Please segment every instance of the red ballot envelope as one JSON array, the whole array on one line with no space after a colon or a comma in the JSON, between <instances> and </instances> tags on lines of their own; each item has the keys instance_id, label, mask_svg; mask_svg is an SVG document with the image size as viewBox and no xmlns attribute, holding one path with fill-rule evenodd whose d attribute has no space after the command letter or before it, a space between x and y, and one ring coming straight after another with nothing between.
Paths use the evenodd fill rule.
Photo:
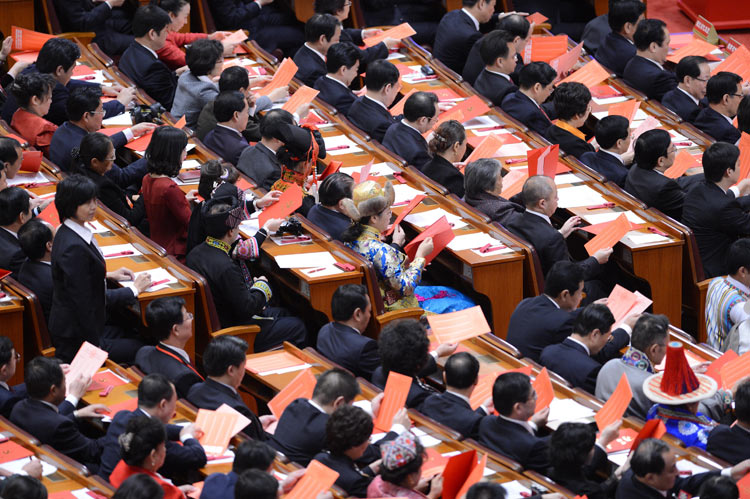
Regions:
<instances>
[{"instance_id":1,"label":"red ballot envelope","mask_svg":"<svg viewBox=\"0 0 750 499\"><path fill-rule=\"evenodd\" d=\"M587 243L584 246L589 255L593 256L599 250L612 247L624 237L631 229L630 223L625 215L621 214L617 219L609 223L608 227L601 232Z\"/></svg>"},{"instance_id":2,"label":"red ballot envelope","mask_svg":"<svg viewBox=\"0 0 750 499\"><path fill-rule=\"evenodd\" d=\"M22 28L15 26L11 26L12 46L12 51L39 51L47 40L57 37L56 36L38 32Z\"/></svg>"},{"instance_id":3,"label":"red ballot envelope","mask_svg":"<svg viewBox=\"0 0 750 499\"><path fill-rule=\"evenodd\" d=\"M111 127L107 127L101 128L98 132L111 137L112 136L128 128L130 128L126 126L115 126Z\"/></svg>"},{"instance_id":4,"label":"red ballot envelope","mask_svg":"<svg viewBox=\"0 0 750 499\"><path fill-rule=\"evenodd\" d=\"M92 378L92 384L88 387L87 392L94 391L100 391L105 389L109 386L118 386L128 383L124 379L112 372L105 370L106 371L96 372Z\"/></svg>"},{"instance_id":5,"label":"red ballot envelope","mask_svg":"<svg viewBox=\"0 0 750 499\"><path fill-rule=\"evenodd\" d=\"M750 177L750 134L742 131L741 137L738 143L738 146L740 150L740 176L739 181Z\"/></svg>"},{"instance_id":6,"label":"red ballot envelope","mask_svg":"<svg viewBox=\"0 0 750 499\"><path fill-rule=\"evenodd\" d=\"M738 74L746 81L750 76L750 51L744 45L740 45L735 51L714 68L711 74L713 76L722 71L732 72Z\"/></svg>"},{"instance_id":7,"label":"red ballot envelope","mask_svg":"<svg viewBox=\"0 0 750 499\"><path fill-rule=\"evenodd\" d=\"M489 108L479 96L475 95L459 103L447 111L441 114L438 121L433 128L434 129L438 127L440 123L449 120L454 119L462 123L489 112Z\"/></svg>"},{"instance_id":8,"label":"red ballot envelope","mask_svg":"<svg viewBox=\"0 0 750 499\"><path fill-rule=\"evenodd\" d=\"M37 173L40 169L42 158L42 151L23 151L23 158L21 167L19 171Z\"/></svg>"},{"instance_id":9,"label":"red ballot envelope","mask_svg":"<svg viewBox=\"0 0 750 499\"><path fill-rule=\"evenodd\" d=\"M470 450L450 457L445 467L443 474L443 484L442 499L452 499L461 498L457 495L476 463L476 450Z\"/></svg>"},{"instance_id":10,"label":"red ballot envelope","mask_svg":"<svg viewBox=\"0 0 750 499\"><path fill-rule=\"evenodd\" d=\"M530 49L530 61L535 62L540 61L548 63L557 57L566 53L568 45L568 39L567 35L556 35L554 36L535 36L529 41Z\"/></svg>"},{"instance_id":11,"label":"red ballot envelope","mask_svg":"<svg viewBox=\"0 0 750 499\"><path fill-rule=\"evenodd\" d=\"M614 392L599 411L595 415L595 420L600 431L604 430L609 425L622 418L632 398L632 391L625 373L623 373Z\"/></svg>"},{"instance_id":12,"label":"red ballot envelope","mask_svg":"<svg viewBox=\"0 0 750 499\"><path fill-rule=\"evenodd\" d=\"M11 53L10 56L12 58L17 62L27 62L31 64L35 62L39 55L39 51L26 51L24 52L19 52Z\"/></svg>"},{"instance_id":13,"label":"red ballot envelope","mask_svg":"<svg viewBox=\"0 0 750 499\"><path fill-rule=\"evenodd\" d=\"M261 374L272 371L303 365L306 363L303 360L284 351L280 351L267 355L256 356L247 360L246 365L246 369L256 374Z\"/></svg>"},{"instance_id":14,"label":"red ballot envelope","mask_svg":"<svg viewBox=\"0 0 750 499\"><path fill-rule=\"evenodd\" d=\"M733 360L726 362L720 370L720 374L723 382L723 386L725 389L732 390L739 381L750 374L750 352L746 352Z\"/></svg>"},{"instance_id":15,"label":"red ballot envelope","mask_svg":"<svg viewBox=\"0 0 750 499\"><path fill-rule=\"evenodd\" d=\"M734 350L729 350L721 356L710 364L705 374L713 378L718 384L719 388L723 388L723 381L721 375L721 370L724 365L729 362L739 357L739 355Z\"/></svg>"},{"instance_id":16,"label":"red ballot envelope","mask_svg":"<svg viewBox=\"0 0 750 499\"><path fill-rule=\"evenodd\" d=\"M690 43L680 48L671 54L667 56L667 60L676 64L683 58L689 56L702 56L704 57L717 48L716 46L705 41L699 38L694 38L691 39Z\"/></svg>"},{"instance_id":17,"label":"red ballot envelope","mask_svg":"<svg viewBox=\"0 0 750 499\"><path fill-rule=\"evenodd\" d=\"M605 69L595 60L591 60L587 64L570 75L560 82L562 83L569 82L578 82L590 87L598 85L603 81L610 77L610 73Z\"/></svg>"},{"instance_id":18,"label":"red ballot envelope","mask_svg":"<svg viewBox=\"0 0 750 499\"><path fill-rule=\"evenodd\" d=\"M436 95L440 101L448 101L457 100L462 98L461 96L451 89L446 87L447 88L443 88L435 90L429 90Z\"/></svg>"},{"instance_id":19,"label":"red ballot envelope","mask_svg":"<svg viewBox=\"0 0 750 499\"><path fill-rule=\"evenodd\" d=\"M612 104L608 109L608 116L618 115L626 118L630 122L634 119L635 115L638 110L640 106L640 102L636 99L629 99L623 102Z\"/></svg>"},{"instance_id":20,"label":"red ballot envelope","mask_svg":"<svg viewBox=\"0 0 750 499\"><path fill-rule=\"evenodd\" d=\"M695 157L685 150L681 150L676 156L673 165L664 172L664 175L670 178L675 179L680 177L685 174L686 171L691 168L701 166Z\"/></svg>"},{"instance_id":21,"label":"red ballot envelope","mask_svg":"<svg viewBox=\"0 0 750 499\"><path fill-rule=\"evenodd\" d=\"M6 277L12 273L10 270L2 269L0 269L0 280L1 280Z\"/></svg>"},{"instance_id":22,"label":"red ballot envelope","mask_svg":"<svg viewBox=\"0 0 750 499\"><path fill-rule=\"evenodd\" d=\"M355 176L354 174L353 177L356 183L359 183L369 179L370 175L369 174L371 169L374 162L374 159L368 163L361 168L359 172L355 172Z\"/></svg>"},{"instance_id":23,"label":"red ballot envelope","mask_svg":"<svg viewBox=\"0 0 750 499\"><path fill-rule=\"evenodd\" d=\"M0 443L0 463L4 463L28 457L34 456L34 452L31 451L11 440L7 440L7 441Z\"/></svg>"},{"instance_id":24,"label":"red ballot envelope","mask_svg":"<svg viewBox=\"0 0 750 499\"><path fill-rule=\"evenodd\" d=\"M602 99L622 96L621 92L613 87L605 84L606 85L597 85L590 88L590 92L594 98Z\"/></svg>"},{"instance_id":25,"label":"red ballot envelope","mask_svg":"<svg viewBox=\"0 0 750 499\"><path fill-rule=\"evenodd\" d=\"M457 498L465 497L470 487L481 480L487 463L487 454L483 454L479 462L474 462L474 464L466 479L456 495Z\"/></svg>"},{"instance_id":26,"label":"red ballot envelope","mask_svg":"<svg viewBox=\"0 0 750 499\"><path fill-rule=\"evenodd\" d=\"M505 143L504 139L505 135L491 134L485 136L484 138L465 161L466 165L478 159L485 158L493 158L500 147Z\"/></svg>"},{"instance_id":27,"label":"red ballot envelope","mask_svg":"<svg viewBox=\"0 0 750 499\"><path fill-rule=\"evenodd\" d=\"M397 225L401 223L406 216L427 197L425 194L419 194L413 198L405 208L404 207L393 223L383 234L383 235L387 236L391 234Z\"/></svg>"},{"instance_id":28,"label":"red ballot envelope","mask_svg":"<svg viewBox=\"0 0 750 499\"><path fill-rule=\"evenodd\" d=\"M643 427L634 440L630 448L631 452L636 450L641 441L648 438L660 439L666 432L666 427L662 421L658 419L653 419L646 422Z\"/></svg>"},{"instance_id":29,"label":"red ballot envelope","mask_svg":"<svg viewBox=\"0 0 750 499\"><path fill-rule=\"evenodd\" d=\"M274 90L288 85L298 70L297 66L291 58L287 58L282 61L272 79L269 83L256 92L257 95L268 95Z\"/></svg>"},{"instance_id":30,"label":"red ballot envelope","mask_svg":"<svg viewBox=\"0 0 750 499\"><path fill-rule=\"evenodd\" d=\"M153 131L150 131L145 134L127 143L125 147L134 151L144 151L147 149L153 135Z\"/></svg>"},{"instance_id":31,"label":"red ballot envelope","mask_svg":"<svg viewBox=\"0 0 750 499\"><path fill-rule=\"evenodd\" d=\"M400 40L416 34L416 31L407 23L403 23L390 29L386 30L379 34L365 39L363 40L365 47L371 47L381 42L387 38L391 38Z\"/></svg>"},{"instance_id":32,"label":"red ballot envelope","mask_svg":"<svg viewBox=\"0 0 750 499\"><path fill-rule=\"evenodd\" d=\"M269 409L276 418L280 418L285 408L293 401L299 398L311 399L316 381L311 369L309 368L303 371L290 383L268 402Z\"/></svg>"},{"instance_id":33,"label":"red ballot envelope","mask_svg":"<svg viewBox=\"0 0 750 499\"><path fill-rule=\"evenodd\" d=\"M393 105L389 111L392 116L397 116L403 113L406 100L413 94L418 91L417 88L412 88L409 92L404 95L395 105Z\"/></svg>"},{"instance_id":34,"label":"red ballot envelope","mask_svg":"<svg viewBox=\"0 0 750 499\"><path fill-rule=\"evenodd\" d=\"M549 19L547 17L538 12L534 12L525 18L531 23L533 23L537 25L545 22Z\"/></svg>"},{"instance_id":35,"label":"red ballot envelope","mask_svg":"<svg viewBox=\"0 0 750 499\"><path fill-rule=\"evenodd\" d=\"M480 306L475 306L470 308L448 313L431 315L427 316L431 330L439 344L451 344L460 342L467 339L491 332L490 328Z\"/></svg>"},{"instance_id":36,"label":"red ballot envelope","mask_svg":"<svg viewBox=\"0 0 750 499\"><path fill-rule=\"evenodd\" d=\"M391 371L390 370L384 391L384 396L379 411L378 415L374 422L374 427L379 431L386 432L390 430L394 417L399 410L404 407L413 378Z\"/></svg>"},{"instance_id":37,"label":"red ballot envelope","mask_svg":"<svg viewBox=\"0 0 750 499\"><path fill-rule=\"evenodd\" d=\"M96 372L104 363L108 357L108 353L90 343L85 341L81 346L70 365L70 369L66 376L67 380L71 381L80 375L85 378L89 377L93 377Z\"/></svg>"},{"instance_id":38,"label":"red ballot envelope","mask_svg":"<svg viewBox=\"0 0 750 499\"><path fill-rule=\"evenodd\" d=\"M548 407L554 399L554 392L549 373L545 366L536 377L533 382L532 385L537 394L537 402L535 408L535 414Z\"/></svg>"},{"instance_id":39,"label":"red ballot envelope","mask_svg":"<svg viewBox=\"0 0 750 499\"><path fill-rule=\"evenodd\" d=\"M130 411L134 411L138 406L138 401L137 397L132 397L124 401L112 405L108 405L109 412L108 416L113 417L117 412L125 410Z\"/></svg>"},{"instance_id":40,"label":"red ballot envelope","mask_svg":"<svg viewBox=\"0 0 750 499\"><path fill-rule=\"evenodd\" d=\"M428 237L432 237L434 250L426 258L426 264L428 264L452 241L455 236L452 229L445 216L443 216L429 227L413 239L404 249L409 258L413 260L420 242Z\"/></svg>"},{"instance_id":41,"label":"red ballot envelope","mask_svg":"<svg viewBox=\"0 0 750 499\"><path fill-rule=\"evenodd\" d=\"M73 70L72 77L81 76L86 76L95 74L94 70L89 66L85 64L76 64Z\"/></svg>"},{"instance_id":42,"label":"red ballot envelope","mask_svg":"<svg viewBox=\"0 0 750 499\"><path fill-rule=\"evenodd\" d=\"M501 146L502 145L521 143L522 141L518 138L512 134L508 133L502 134L492 134L499 136L502 142ZM466 138L467 143L476 149L482 142L487 136L471 135ZM495 151L489 156L483 156L486 157L496 157L496 155L501 154L501 151Z\"/></svg>"},{"instance_id":43,"label":"red ballot envelope","mask_svg":"<svg viewBox=\"0 0 750 499\"><path fill-rule=\"evenodd\" d=\"M527 151L528 172L529 176L544 175L554 179L557 172L557 166L559 154L559 144L554 144L543 148L534 149Z\"/></svg>"},{"instance_id":44,"label":"red ballot envelope","mask_svg":"<svg viewBox=\"0 0 750 499\"><path fill-rule=\"evenodd\" d=\"M302 104L311 104L320 91L307 86L303 86L298 89L295 92L281 108L293 114ZM300 119L304 119L304 116L300 116Z\"/></svg>"},{"instance_id":45,"label":"red ballot envelope","mask_svg":"<svg viewBox=\"0 0 750 499\"><path fill-rule=\"evenodd\" d=\"M186 117L184 114L174 125L175 128L182 129L186 126Z\"/></svg>"},{"instance_id":46,"label":"red ballot envelope","mask_svg":"<svg viewBox=\"0 0 750 499\"><path fill-rule=\"evenodd\" d=\"M617 322L623 319L631 308L636 304L637 300L636 294L617 284L614 288L607 299L607 306Z\"/></svg>"},{"instance_id":47,"label":"red ballot envelope","mask_svg":"<svg viewBox=\"0 0 750 499\"><path fill-rule=\"evenodd\" d=\"M214 456L222 456L226 451L233 434L237 419L238 414L199 409L196 418L196 424L202 429L203 433L199 440L207 455Z\"/></svg>"},{"instance_id":48,"label":"red ballot envelope","mask_svg":"<svg viewBox=\"0 0 750 499\"><path fill-rule=\"evenodd\" d=\"M339 171L340 167L344 164L340 161L331 160L325 169L318 178L319 182L323 180L328 176Z\"/></svg>"},{"instance_id":49,"label":"red ballot envelope","mask_svg":"<svg viewBox=\"0 0 750 499\"><path fill-rule=\"evenodd\" d=\"M520 193L526 180L528 179L528 169L512 169L503 179L503 189L501 193L501 196L508 199L516 194Z\"/></svg>"},{"instance_id":50,"label":"red ballot envelope","mask_svg":"<svg viewBox=\"0 0 750 499\"><path fill-rule=\"evenodd\" d=\"M242 177L240 177L236 182L235 184L237 188L244 191L248 189L252 189L254 187L249 181Z\"/></svg>"},{"instance_id":51,"label":"red ballot envelope","mask_svg":"<svg viewBox=\"0 0 750 499\"><path fill-rule=\"evenodd\" d=\"M61 223L59 217L56 207L54 202L49 204L46 208L39 213L38 218L50 224L54 227L59 227Z\"/></svg>"},{"instance_id":52,"label":"red ballot envelope","mask_svg":"<svg viewBox=\"0 0 750 499\"><path fill-rule=\"evenodd\" d=\"M429 478L442 472L443 472L448 461L448 457L445 457L433 448L427 448L425 452L426 456L421 469L423 479L424 478Z\"/></svg>"},{"instance_id":53,"label":"red ballot envelope","mask_svg":"<svg viewBox=\"0 0 750 499\"><path fill-rule=\"evenodd\" d=\"M606 446L606 452L609 453L629 450L638 434L635 430L628 428L621 428L618 433L618 438L616 439Z\"/></svg>"},{"instance_id":54,"label":"red ballot envelope","mask_svg":"<svg viewBox=\"0 0 750 499\"><path fill-rule=\"evenodd\" d=\"M301 188L296 184L290 184L288 188L283 192L278 201L267 207L259 214L259 224L262 228L268 220L276 218L285 218L291 214L302 205L303 194Z\"/></svg>"},{"instance_id":55,"label":"red ballot envelope","mask_svg":"<svg viewBox=\"0 0 750 499\"><path fill-rule=\"evenodd\" d=\"M329 468L318 461L312 460L306 469L304 474L294 487L283 499L312 499L332 487L339 476L339 473Z\"/></svg>"},{"instance_id":56,"label":"red ballot envelope","mask_svg":"<svg viewBox=\"0 0 750 499\"><path fill-rule=\"evenodd\" d=\"M605 222L601 223L585 226L579 227L580 229L595 235L597 235L604 231L608 226L610 222ZM630 222L631 230L637 230L642 229L643 225Z\"/></svg>"}]
</instances>

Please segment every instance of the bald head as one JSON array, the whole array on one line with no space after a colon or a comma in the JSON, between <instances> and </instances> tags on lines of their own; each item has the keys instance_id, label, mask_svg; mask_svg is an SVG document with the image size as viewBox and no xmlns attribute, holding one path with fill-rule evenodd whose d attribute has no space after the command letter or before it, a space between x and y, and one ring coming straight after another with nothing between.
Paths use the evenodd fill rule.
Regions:
<instances>
[{"instance_id":1,"label":"bald head","mask_svg":"<svg viewBox=\"0 0 750 499\"><path fill-rule=\"evenodd\" d=\"M527 209L534 209L537 211L541 200L548 200L552 198L556 187L553 180L551 178L541 175L537 175L527 179L523 187L522 194L525 205Z\"/></svg>"}]
</instances>

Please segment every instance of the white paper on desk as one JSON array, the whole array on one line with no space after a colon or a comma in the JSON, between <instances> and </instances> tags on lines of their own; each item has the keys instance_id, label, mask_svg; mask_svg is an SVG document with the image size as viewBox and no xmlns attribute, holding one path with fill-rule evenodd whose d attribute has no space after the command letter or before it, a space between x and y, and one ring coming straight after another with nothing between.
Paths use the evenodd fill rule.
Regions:
<instances>
[{"instance_id":1,"label":"white paper on desk","mask_svg":"<svg viewBox=\"0 0 750 499\"><path fill-rule=\"evenodd\" d=\"M620 215L625 214L627 219L631 222L637 224L644 224L647 222L633 212L629 210L627 211L620 211L596 214L582 214L581 217L589 223L593 225L596 224L609 222L617 219Z\"/></svg>"},{"instance_id":2,"label":"white paper on desk","mask_svg":"<svg viewBox=\"0 0 750 499\"><path fill-rule=\"evenodd\" d=\"M386 60L400 59L405 57L404 55L398 52L392 52L394 53L389 53L388 58L387 56Z\"/></svg>"},{"instance_id":3,"label":"white paper on desk","mask_svg":"<svg viewBox=\"0 0 750 499\"><path fill-rule=\"evenodd\" d=\"M493 156L494 157L524 156L531 148L524 142L519 143L506 144L500 147Z\"/></svg>"},{"instance_id":4,"label":"white paper on desk","mask_svg":"<svg viewBox=\"0 0 750 499\"><path fill-rule=\"evenodd\" d=\"M532 494L532 490L526 487L516 480L513 481L501 483L501 486L505 489L506 493L506 499L519 499L528 497Z\"/></svg>"},{"instance_id":5,"label":"white paper on desk","mask_svg":"<svg viewBox=\"0 0 750 499\"><path fill-rule=\"evenodd\" d=\"M669 130L669 132L670 136L673 141L687 141L690 139L684 135L674 130Z\"/></svg>"},{"instance_id":6,"label":"white paper on desk","mask_svg":"<svg viewBox=\"0 0 750 499\"><path fill-rule=\"evenodd\" d=\"M201 167L201 163L197 160L193 159L189 159L184 161L181 168L184 170L191 170L198 169Z\"/></svg>"},{"instance_id":7,"label":"white paper on desk","mask_svg":"<svg viewBox=\"0 0 750 499\"><path fill-rule=\"evenodd\" d=\"M614 463L618 466L623 465L627 460L628 456L630 452L630 448L625 450L609 453L608 454L608 460Z\"/></svg>"},{"instance_id":8,"label":"white paper on desk","mask_svg":"<svg viewBox=\"0 0 750 499\"><path fill-rule=\"evenodd\" d=\"M492 127L501 126L500 122L496 121L490 116L485 115L481 115L473 118L463 123L465 129L469 129L484 128Z\"/></svg>"},{"instance_id":9,"label":"white paper on desk","mask_svg":"<svg viewBox=\"0 0 750 499\"><path fill-rule=\"evenodd\" d=\"M337 135L324 137L325 146L327 151L331 148L334 148L340 146L350 146L348 148L357 147L357 143L351 140L348 136L341 134Z\"/></svg>"},{"instance_id":10,"label":"white paper on desk","mask_svg":"<svg viewBox=\"0 0 750 499\"><path fill-rule=\"evenodd\" d=\"M681 472L690 472L691 475L694 475L710 471L709 469L698 465L692 461L688 459L679 459L676 463L677 469Z\"/></svg>"},{"instance_id":11,"label":"white paper on desk","mask_svg":"<svg viewBox=\"0 0 750 499\"><path fill-rule=\"evenodd\" d=\"M560 185L578 183L583 182L583 180L574 173L565 173L554 176L554 180L556 185Z\"/></svg>"},{"instance_id":12,"label":"white paper on desk","mask_svg":"<svg viewBox=\"0 0 750 499\"><path fill-rule=\"evenodd\" d=\"M419 428L415 427L411 430L415 436L419 437L421 444L425 447L431 447L437 445L439 445L442 441L428 434Z\"/></svg>"},{"instance_id":13,"label":"white paper on desk","mask_svg":"<svg viewBox=\"0 0 750 499\"><path fill-rule=\"evenodd\" d=\"M224 403L215 410L218 412L232 414L236 414L237 418L235 426L233 430L233 436L237 434L243 430L247 426L253 422L236 410Z\"/></svg>"},{"instance_id":14,"label":"white paper on desk","mask_svg":"<svg viewBox=\"0 0 750 499\"><path fill-rule=\"evenodd\" d=\"M170 284L179 282L175 277L174 277L165 269L160 267L137 272L135 274L136 279L140 275L145 273L150 275L152 284L161 281L166 281L150 287L144 292L154 292L169 287ZM131 289L134 290L134 281L119 281L122 285Z\"/></svg>"},{"instance_id":15,"label":"white paper on desk","mask_svg":"<svg viewBox=\"0 0 750 499\"><path fill-rule=\"evenodd\" d=\"M393 185L394 193L394 205L400 204L407 203L412 200L416 196L421 194L425 194L424 192L413 188L407 184L397 183Z\"/></svg>"},{"instance_id":16,"label":"white paper on desk","mask_svg":"<svg viewBox=\"0 0 750 499\"><path fill-rule=\"evenodd\" d=\"M390 175L394 173L394 169L385 162L375 163L371 166L369 173L370 176L381 176ZM353 173L359 173L364 165L360 166L344 167L339 168L339 172L352 176Z\"/></svg>"},{"instance_id":17,"label":"white paper on desk","mask_svg":"<svg viewBox=\"0 0 750 499\"><path fill-rule=\"evenodd\" d=\"M86 227L90 229L93 233L97 234L106 232L110 232L111 230L105 226L100 222L96 220L92 220L94 221L86 222Z\"/></svg>"},{"instance_id":18,"label":"white paper on desk","mask_svg":"<svg viewBox=\"0 0 750 499\"><path fill-rule=\"evenodd\" d=\"M234 452L228 448L221 457L216 459L212 459L207 462L207 466L217 465L224 464L233 463L235 456Z\"/></svg>"},{"instance_id":19,"label":"white paper on desk","mask_svg":"<svg viewBox=\"0 0 750 499\"><path fill-rule=\"evenodd\" d=\"M454 251L460 251L473 248L480 248L488 244L495 246L502 245L503 243L484 232L478 232L474 233L456 236L448 245L448 248Z\"/></svg>"},{"instance_id":20,"label":"white paper on desk","mask_svg":"<svg viewBox=\"0 0 750 499\"><path fill-rule=\"evenodd\" d=\"M586 185L582 185L558 189L558 206L561 208L565 208L585 206L594 206L601 205L607 202L598 192Z\"/></svg>"},{"instance_id":21,"label":"white paper on desk","mask_svg":"<svg viewBox=\"0 0 750 499\"><path fill-rule=\"evenodd\" d=\"M599 98L593 97L592 99L596 104L603 105L607 105L626 101L629 98L625 96L617 96L615 97L603 98Z\"/></svg>"},{"instance_id":22,"label":"white paper on desk","mask_svg":"<svg viewBox=\"0 0 750 499\"><path fill-rule=\"evenodd\" d=\"M627 232L626 237L635 245L655 244L670 241L670 239L661 235L657 234L649 233L643 233L635 231Z\"/></svg>"},{"instance_id":23,"label":"white paper on desk","mask_svg":"<svg viewBox=\"0 0 750 499\"><path fill-rule=\"evenodd\" d=\"M559 421L560 423L568 421L575 421L586 418L593 417L595 413L593 410L580 404L574 400L569 398L563 399L555 398L550 405L550 411L548 421Z\"/></svg>"},{"instance_id":24,"label":"white paper on desk","mask_svg":"<svg viewBox=\"0 0 750 499\"><path fill-rule=\"evenodd\" d=\"M331 253L327 251L322 252L304 253L298 254L278 255L274 257L278 266L281 268L299 268L326 267L335 264L336 260Z\"/></svg>"},{"instance_id":25,"label":"white paper on desk","mask_svg":"<svg viewBox=\"0 0 750 499\"><path fill-rule=\"evenodd\" d=\"M33 183L42 183L51 182L41 171L33 174L21 172L17 173L13 179L7 178L7 186L14 186L22 184Z\"/></svg>"},{"instance_id":26,"label":"white paper on desk","mask_svg":"<svg viewBox=\"0 0 750 499\"><path fill-rule=\"evenodd\" d=\"M102 246L101 249L103 253L105 260L110 259L128 257L136 256L142 254L136 247L129 243L125 244L115 245ZM118 253L122 253L125 252L131 252L131 254L125 255L117 255Z\"/></svg>"},{"instance_id":27,"label":"white paper on desk","mask_svg":"<svg viewBox=\"0 0 750 499\"><path fill-rule=\"evenodd\" d=\"M240 230L245 234L250 236L254 236L258 232L259 228L259 222L258 218L253 218L244 220L240 224Z\"/></svg>"},{"instance_id":28,"label":"white paper on desk","mask_svg":"<svg viewBox=\"0 0 750 499\"><path fill-rule=\"evenodd\" d=\"M491 468L485 467L483 471L483 477L485 477L493 475L497 472Z\"/></svg>"},{"instance_id":29,"label":"white paper on desk","mask_svg":"<svg viewBox=\"0 0 750 499\"><path fill-rule=\"evenodd\" d=\"M357 401L351 404L360 408L372 416L372 406L371 401L365 399L363 400Z\"/></svg>"},{"instance_id":30,"label":"white paper on desk","mask_svg":"<svg viewBox=\"0 0 750 499\"><path fill-rule=\"evenodd\" d=\"M644 120L649 116L646 112L639 108L636 112L633 118L633 121L640 121ZM600 120L605 117L609 115L609 111L601 111L592 113L596 118Z\"/></svg>"},{"instance_id":31,"label":"white paper on desk","mask_svg":"<svg viewBox=\"0 0 750 499\"><path fill-rule=\"evenodd\" d=\"M56 194L56 192L50 192L50 193L38 195L37 197L40 199L45 199L54 198Z\"/></svg>"},{"instance_id":32,"label":"white paper on desk","mask_svg":"<svg viewBox=\"0 0 750 499\"><path fill-rule=\"evenodd\" d=\"M127 112L108 118L107 118L102 121L102 127L111 126L132 126L133 124L131 115Z\"/></svg>"},{"instance_id":33,"label":"white paper on desk","mask_svg":"<svg viewBox=\"0 0 750 499\"><path fill-rule=\"evenodd\" d=\"M466 222L463 221L461 217L448 212L439 207L435 209L416 213L412 212L404 218L405 221L423 228L432 225L442 217L445 216L448 222L454 230L467 226Z\"/></svg>"},{"instance_id":34,"label":"white paper on desk","mask_svg":"<svg viewBox=\"0 0 750 499\"><path fill-rule=\"evenodd\" d=\"M259 376L265 376L275 374L283 374L287 373L306 369L312 366L310 364L307 363L294 366L258 373Z\"/></svg>"},{"instance_id":35,"label":"white paper on desk","mask_svg":"<svg viewBox=\"0 0 750 499\"><path fill-rule=\"evenodd\" d=\"M504 128L498 129L492 129L495 126L485 129L478 128L473 130L473 134L476 136L485 136L491 134L501 135L504 134L512 134L513 130ZM500 125L495 125L496 127Z\"/></svg>"},{"instance_id":36,"label":"white paper on desk","mask_svg":"<svg viewBox=\"0 0 750 499\"><path fill-rule=\"evenodd\" d=\"M300 269L302 273L306 275L311 278L314 278L343 273L344 271L334 265L327 265L329 266L304 269ZM321 268L323 270L316 270Z\"/></svg>"},{"instance_id":37,"label":"white paper on desk","mask_svg":"<svg viewBox=\"0 0 750 499\"><path fill-rule=\"evenodd\" d=\"M0 467L13 474L17 474L22 473L22 468L30 462L29 457L11 461L0 464ZM42 466L42 475L47 476L57 471L57 468L43 460L39 460Z\"/></svg>"}]
</instances>

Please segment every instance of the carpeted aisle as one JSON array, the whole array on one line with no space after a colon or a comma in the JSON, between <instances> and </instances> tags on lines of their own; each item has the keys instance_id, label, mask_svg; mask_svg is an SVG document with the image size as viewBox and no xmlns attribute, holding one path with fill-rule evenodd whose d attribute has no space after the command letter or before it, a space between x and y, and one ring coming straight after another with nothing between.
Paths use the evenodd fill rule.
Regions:
<instances>
[{"instance_id":1,"label":"carpeted aisle","mask_svg":"<svg viewBox=\"0 0 750 499\"><path fill-rule=\"evenodd\" d=\"M659 18L666 22L670 32L675 33L691 31L694 23L679 9L675 0L647 0L647 13L649 18ZM720 31L719 35L725 39L731 36L744 45L750 47L750 30L740 30Z\"/></svg>"}]
</instances>

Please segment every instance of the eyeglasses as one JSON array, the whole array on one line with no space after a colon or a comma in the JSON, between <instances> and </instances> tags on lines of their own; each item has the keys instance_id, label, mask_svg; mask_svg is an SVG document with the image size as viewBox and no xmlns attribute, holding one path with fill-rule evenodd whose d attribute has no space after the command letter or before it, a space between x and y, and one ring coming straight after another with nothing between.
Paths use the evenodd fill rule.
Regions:
<instances>
[{"instance_id":1,"label":"eyeglasses","mask_svg":"<svg viewBox=\"0 0 750 499\"><path fill-rule=\"evenodd\" d=\"M17 352L16 351L14 357L16 361L20 360L21 358L21 354Z\"/></svg>"},{"instance_id":2,"label":"eyeglasses","mask_svg":"<svg viewBox=\"0 0 750 499\"><path fill-rule=\"evenodd\" d=\"M742 94L733 93L728 95L732 96L741 97L741 98L745 96Z\"/></svg>"},{"instance_id":3,"label":"eyeglasses","mask_svg":"<svg viewBox=\"0 0 750 499\"><path fill-rule=\"evenodd\" d=\"M114 162L116 159L116 157L108 157L103 160L105 161L109 161Z\"/></svg>"},{"instance_id":4,"label":"eyeglasses","mask_svg":"<svg viewBox=\"0 0 750 499\"><path fill-rule=\"evenodd\" d=\"M105 111L103 110L99 111L92 111L88 113L94 115L99 114L105 114Z\"/></svg>"},{"instance_id":5,"label":"eyeglasses","mask_svg":"<svg viewBox=\"0 0 750 499\"><path fill-rule=\"evenodd\" d=\"M191 320L195 317L194 316L192 313L188 312L182 322Z\"/></svg>"}]
</instances>

